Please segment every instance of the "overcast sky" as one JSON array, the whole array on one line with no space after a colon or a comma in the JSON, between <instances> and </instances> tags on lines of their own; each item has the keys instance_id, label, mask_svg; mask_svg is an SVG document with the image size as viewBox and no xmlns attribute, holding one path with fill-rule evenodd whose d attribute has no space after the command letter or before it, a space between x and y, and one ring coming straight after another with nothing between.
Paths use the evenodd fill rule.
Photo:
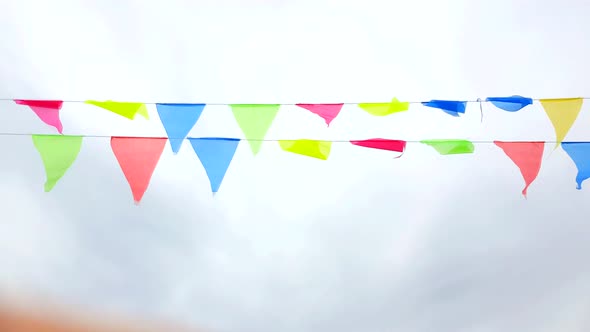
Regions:
<instances>
[{"instance_id":1,"label":"overcast sky","mask_svg":"<svg viewBox=\"0 0 590 332\"><path fill-rule=\"evenodd\" d=\"M266 142L256 158L242 141L218 194L212 197L204 170L187 142L176 156L167 145L141 206L134 206L131 193L106 139L86 138L77 161L50 194L42 192L45 178L42 164L29 136L2 136L0 172L0 291L30 294L80 308L171 320L228 332L365 332L496 331L511 332L588 331L590 304L590 222L590 188L575 190L576 167L562 150L547 146L541 171L526 200L519 194L524 185L517 167L494 144L477 144L474 155L440 156L431 148L411 142L401 160L385 152L335 142L328 162L283 152L275 142ZM0 4L0 98L225 103L376 102L391 100L473 99L518 94L535 98L590 97L589 3L583 0L405 1L226 1L173 0L154 2L123 0L79 1L6 0ZM478 104L469 104L466 115L456 119L436 110L413 105L409 112L376 118L353 106L346 106L328 130L320 118L290 105L282 108L267 138L358 139L380 137L398 139L465 138L475 140L555 140L552 126L538 103L518 113L506 113L485 104L482 123ZM65 134L165 136L153 105L149 105L151 120L128 120L86 104L65 104L62 113ZM0 133L54 133L31 112L10 102L0 103ZM190 136L242 137L240 131L226 106L208 106ZM590 106L586 104L567 140L590 140Z\"/></svg>"}]
</instances>

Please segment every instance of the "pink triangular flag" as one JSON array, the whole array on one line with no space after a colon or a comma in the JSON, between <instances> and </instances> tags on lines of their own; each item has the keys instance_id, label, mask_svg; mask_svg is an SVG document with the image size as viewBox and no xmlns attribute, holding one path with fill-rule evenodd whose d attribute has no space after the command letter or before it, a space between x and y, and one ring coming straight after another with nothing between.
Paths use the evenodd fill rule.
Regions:
<instances>
[{"instance_id":1,"label":"pink triangular flag","mask_svg":"<svg viewBox=\"0 0 590 332\"><path fill-rule=\"evenodd\" d=\"M378 138L372 138L374 139L360 140L353 140L349 141L354 145L370 148L384 150L399 152L402 154L395 159L400 158L403 154L405 150L406 146L406 141L400 140L394 140Z\"/></svg>"},{"instance_id":2,"label":"pink triangular flag","mask_svg":"<svg viewBox=\"0 0 590 332\"><path fill-rule=\"evenodd\" d=\"M149 185L153 173L166 144L167 138L133 137L111 137L111 147L132 191L135 203L138 205Z\"/></svg>"},{"instance_id":3,"label":"pink triangular flag","mask_svg":"<svg viewBox=\"0 0 590 332\"><path fill-rule=\"evenodd\" d=\"M333 119L337 117L343 106L341 102L340 104L295 104L298 106L308 110L313 113L323 118L328 126L329 126Z\"/></svg>"},{"instance_id":4,"label":"pink triangular flag","mask_svg":"<svg viewBox=\"0 0 590 332\"><path fill-rule=\"evenodd\" d=\"M536 178L540 170L545 143L543 142L510 142L494 141L494 144L501 148L505 153L519 168L525 181L525 186L521 193L526 197L528 188L530 185Z\"/></svg>"},{"instance_id":5,"label":"pink triangular flag","mask_svg":"<svg viewBox=\"0 0 590 332\"><path fill-rule=\"evenodd\" d=\"M378 138L372 138L374 139L360 140L352 140L350 141L352 144L364 147L385 150L393 151L398 152L404 152L406 145L406 141L400 140L394 140Z\"/></svg>"},{"instance_id":6,"label":"pink triangular flag","mask_svg":"<svg viewBox=\"0 0 590 332\"><path fill-rule=\"evenodd\" d=\"M22 105L29 106L36 115L45 123L56 128L59 133L62 134L63 128L62 124L59 117L59 112L63 105L63 101L55 100L14 100L16 104Z\"/></svg>"}]
</instances>

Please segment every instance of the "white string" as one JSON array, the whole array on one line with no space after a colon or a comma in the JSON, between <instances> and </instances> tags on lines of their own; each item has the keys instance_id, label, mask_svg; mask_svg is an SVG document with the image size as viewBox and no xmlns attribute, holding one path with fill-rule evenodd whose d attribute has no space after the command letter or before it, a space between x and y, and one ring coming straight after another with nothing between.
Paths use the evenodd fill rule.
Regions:
<instances>
[{"instance_id":1,"label":"white string","mask_svg":"<svg viewBox=\"0 0 590 332\"><path fill-rule=\"evenodd\" d=\"M388 104L392 101L380 102L343 102L337 103L333 102L329 103L215 103L193 102L188 102L175 102L182 104L204 104L210 106L220 106L243 105L272 105L291 106L299 104L310 104L314 105L321 104L340 104L347 105L370 104L378 103L379 104ZM52 100L58 100L56 99L38 99L16 98L0 98L0 101L27 100L35 101ZM151 102L129 101L124 101L131 103L139 103L149 105L153 105L161 103L174 103L172 102ZM475 103L490 102L479 98L475 100L463 100L457 102ZM65 103L86 103L86 100L60 100ZM420 104L428 102L432 100L425 101L408 101L409 104ZM538 101L546 99L568 99L569 97L565 98L543 98L531 99L534 101ZM590 99L590 97L571 97L572 98L580 98L584 100Z\"/></svg>"},{"instance_id":2,"label":"white string","mask_svg":"<svg viewBox=\"0 0 590 332\"><path fill-rule=\"evenodd\" d=\"M11 136L31 136L35 135L40 136L80 136L84 138L113 138L111 137L120 138L147 138L184 139L193 138L200 139L204 138L209 139L238 139L242 141L258 141L267 142L290 141L294 141L299 139L251 139L243 138L221 137L174 137L152 136L130 136L108 135L77 135L43 134L21 133L4 133L0 132L0 136L10 137ZM520 141L490 140L473 140L458 138L453 138L451 139L443 139L450 141L468 141L475 144L492 144L496 141L515 142L534 142L553 143L557 143L557 141L534 140ZM346 139L348 140L341 139L329 140L317 139L313 139L314 141L340 143L349 143L353 141L384 142L374 138L362 139L358 140ZM390 139L393 140L399 140L408 143L421 143L424 141L437 141L436 139L416 140L412 140Z\"/></svg>"}]
</instances>

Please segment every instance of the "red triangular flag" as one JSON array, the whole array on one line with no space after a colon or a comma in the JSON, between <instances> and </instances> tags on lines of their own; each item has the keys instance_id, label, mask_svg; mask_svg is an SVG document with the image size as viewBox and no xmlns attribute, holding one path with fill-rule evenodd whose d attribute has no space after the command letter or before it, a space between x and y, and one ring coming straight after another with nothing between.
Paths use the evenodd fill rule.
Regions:
<instances>
[{"instance_id":1,"label":"red triangular flag","mask_svg":"<svg viewBox=\"0 0 590 332\"><path fill-rule=\"evenodd\" d=\"M341 102L340 104L295 104L298 106L306 109L318 115L323 118L328 126L329 126L333 119L337 117L343 106Z\"/></svg>"},{"instance_id":2,"label":"red triangular flag","mask_svg":"<svg viewBox=\"0 0 590 332\"><path fill-rule=\"evenodd\" d=\"M126 178L130 186L136 204L138 205L148 187L152 175L166 144L167 138L129 137L111 137L111 147Z\"/></svg>"},{"instance_id":3,"label":"red triangular flag","mask_svg":"<svg viewBox=\"0 0 590 332\"><path fill-rule=\"evenodd\" d=\"M62 134L63 128L61 121L59 117L59 112L63 105L63 101L55 100L14 100L15 103L22 105L29 106L38 117L45 123L56 128L60 134Z\"/></svg>"},{"instance_id":4,"label":"red triangular flag","mask_svg":"<svg viewBox=\"0 0 590 332\"><path fill-rule=\"evenodd\" d=\"M374 139L360 140L351 140L350 143L359 146L370 148L385 150L399 152L403 154L405 150L406 145L406 141L400 140L393 140L378 138L372 138ZM397 157L398 159L401 155Z\"/></svg>"},{"instance_id":5,"label":"red triangular flag","mask_svg":"<svg viewBox=\"0 0 590 332\"><path fill-rule=\"evenodd\" d=\"M494 144L501 148L510 159L518 166L525 181L525 186L521 193L526 197L528 188L532 182L536 179L540 169L545 146L545 142L510 142L494 141Z\"/></svg>"}]
</instances>

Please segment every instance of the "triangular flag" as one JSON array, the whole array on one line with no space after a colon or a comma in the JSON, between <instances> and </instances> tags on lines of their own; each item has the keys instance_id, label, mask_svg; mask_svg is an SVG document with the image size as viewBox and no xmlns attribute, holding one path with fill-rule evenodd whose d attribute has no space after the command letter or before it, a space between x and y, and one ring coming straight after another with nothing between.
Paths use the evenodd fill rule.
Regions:
<instances>
[{"instance_id":1,"label":"triangular flag","mask_svg":"<svg viewBox=\"0 0 590 332\"><path fill-rule=\"evenodd\" d=\"M504 152L514 163L519 168L525 182L525 186L521 193L526 197L528 188L536 178L539 172L541 166L545 143L543 142L510 142L494 141L494 144L501 148Z\"/></svg>"},{"instance_id":2,"label":"triangular flag","mask_svg":"<svg viewBox=\"0 0 590 332\"><path fill-rule=\"evenodd\" d=\"M582 182L589 178L590 178L590 142L564 142L560 144L564 150L569 156L577 167L578 172L576 177L577 189L580 190L582 189Z\"/></svg>"},{"instance_id":3,"label":"triangular flag","mask_svg":"<svg viewBox=\"0 0 590 332\"><path fill-rule=\"evenodd\" d=\"M194 150L206 171L207 175L209 179L212 192L216 193L220 186L228 168L232 160L240 140L241 139L229 138L188 138Z\"/></svg>"},{"instance_id":4,"label":"triangular flag","mask_svg":"<svg viewBox=\"0 0 590 332\"><path fill-rule=\"evenodd\" d=\"M143 104L138 108L137 113L138 114L145 118L147 120L149 120L149 114L147 108L145 104Z\"/></svg>"},{"instance_id":5,"label":"triangular flag","mask_svg":"<svg viewBox=\"0 0 590 332\"><path fill-rule=\"evenodd\" d=\"M255 155L259 152L264 139L267 132L275 118L279 110L280 106L279 104L233 104L231 105L232 112L237 122L249 143L253 153Z\"/></svg>"},{"instance_id":6,"label":"triangular flag","mask_svg":"<svg viewBox=\"0 0 590 332\"><path fill-rule=\"evenodd\" d=\"M328 159L331 149L332 142L328 141L311 140L305 139L301 139L299 140L280 140L279 143L282 149L286 151L315 158L324 160Z\"/></svg>"},{"instance_id":7,"label":"triangular flag","mask_svg":"<svg viewBox=\"0 0 590 332\"><path fill-rule=\"evenodd\" d=\"M395 113L406 111L409 109L409 102L400 102L397 98L393 98L390 103L359 103L358 106L365 111L370 114L376 116L384 116L389 115Z\"/></svg>"},{"instance_id":8,"label":"triangular flag","mask_svg":"<svg viewBox=\"0 0 590 332\"><path fill-rule=\"evenodd\" d=\"M341 104L296 104L296 106L306 109L315 114L323 118L328 126L329 126L332 121L337 117L341 110L343 106L342 102Z\"/></svg>"},{"instance_id":9,"label":"triangular flag","mask_svg":"<svg viewBox=\"0 0 590 332\"><path fill-rule=\"evenodd\" d=\"M435 100L430 100L432 101L422 103L424 106L436 108L440 109L446 113L453 116L458 117L461 113L465 113L466 107L466 101L457 101Z\"/></svg>"},{"instance_id":10,"label":"triangular flag","mask_svg":"<svg viewBox=\"0 0 590 332\"><path fill-rule=\"evenodd\" d=\"M578 116L583 103L583 98L571 98L569 99L544 99L540 100L543 107L554 127L556 135L556 141L555 149L563 141Z\"/></svg>"},{"instance_id":11,"label":"triangular flag","mask_svg":"<svg viewBox=\"0 0 590 332\"><path fill-rule=\"evenodd\" d=\"M457 140L449 139L451 140L443 139L439 139L435 140L424 140L420 143L426 144L434 148L438 152L442 155L461 154L466 154L473 153L475 148L473 143L467 140Z\"/></svg>"},{"instance_id":12,"label":"triangular flag","mask_svg":"<svg viewBox=\"0 0 590 332\"><path fill-rule=\"evenodd\" d=\"M29 106L36 115L45 123L56 128L59 133L62 134L63 128L59 115L59 111L62 109L63 101L55 100L14 100L16 104L22 105Z\"/></svg>"},{"instance_id":13,"label":"triangular flag","mask_svg":"<svg viewBox=\"0 0 590 332\"><path fill-rule=\"evenodd\" d=\"M530 98L529 98L516 95L508 97L490 97L486 98L486 101L491 102L495 106L505 111L511 112L515 112L520 110L525 107L532 104L533 100Z\"/></svg>"},{"instance_id":14,"label":"triangular flag","mask_svg":"<svg viewBox=\"0 0 590 332\"><path fill-rule=\"evenodd\" d=\"M83 138L79 136L45 135L32 135L32 140L42 159L46 173L46 181L44 187L45 192L49 192L63 176L76 159L80 151Z\"/></svg>"},{"instance_id":15,"label":"triangular flag","mask_svg":"<svg viewBox=\"0 0 590 332\"><path fill-rule=\"evenodd\" d=\"M112 150L130 186L136 204L138 205L148 187L153 173L162 153L166 143L167 138L133 137L111 137L111 144Z\"/></svg>"},{"instance_id":16,"label":"triangular flag","mask_svg":"<svg viewBox=\"0 0 590 332\"><path fill-rule=\"evenodd\" d=\"M158 103L156 105L158 114L167 133L170 144L174 154L177 154L184 140L199 119L206 104L170 104Z\"/></svg>"},{"instance_id":17,"label":"triangular flag","mask_svg":"<svg viewBox=\"0 0 590 332\"><path fill-rule=\"evenodd\" d=\"M374 139L360 140L351 140L350 142L354 145L360 146L368 148L378 149L398 152L403 153L406 147L406 141L400 140L393 140L378 138L372 138Z\"/></svg>"},{"instance_id":18,"label":"triangular flag","mask_svg":"<svg viewBox=\"0 0 590 332\"><path fill-rule=\"evenodd\" d=\"M135 118L136 114L141 114L144 118L149 119L149 116L147 110L146 105L142 103L128 102L104 101L97 101L89 100L85 102L85 103L97 106L132 120Z\"/></svg>"}]
</instances>

